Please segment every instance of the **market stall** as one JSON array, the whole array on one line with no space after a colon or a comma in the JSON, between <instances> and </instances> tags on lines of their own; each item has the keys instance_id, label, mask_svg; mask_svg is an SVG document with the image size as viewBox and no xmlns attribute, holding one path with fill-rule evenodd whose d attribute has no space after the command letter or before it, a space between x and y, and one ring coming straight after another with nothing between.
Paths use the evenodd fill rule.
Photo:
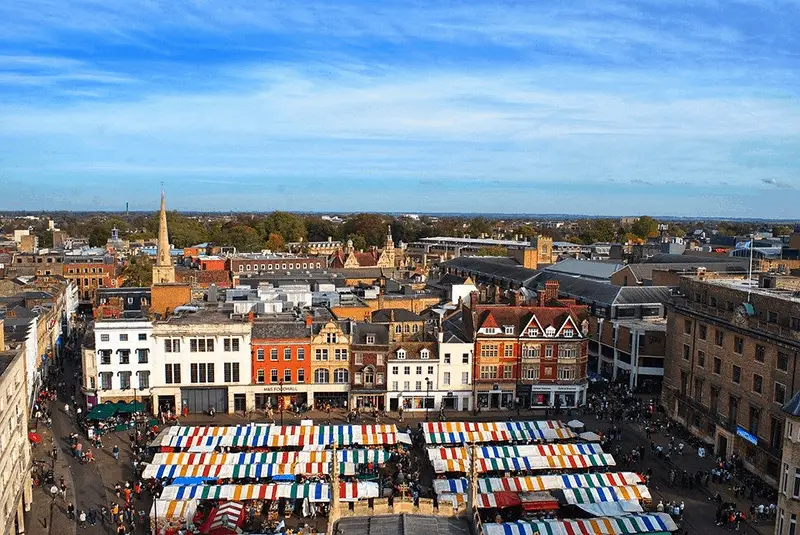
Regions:
<instances>
[{"instance_id":1,"label":"market stall","mask_svg":"<svg viewBox=\"0 0 800 535\"><path fill-rule=\"evenodd\" d=\"M603 517L590 519L570 520L559 520L525 521L505 523L483 523L481 527L484 535L532 535L536 534L561 535L587 534L598 535L626 535L666 533L676 531L678 528L674 521L666 513L654 513L619 517Z\"/></svg>"},{"instance_id":2,"label":"market stall","mask_svg":"<svg viewBox=\"0 0 800 535\"><path fill-rule=\"evenodd\" d=\"M227 535L239 533L238 529L242 524L244 520L244 508L242 504L235 502L227 502L212 510L205 522L200 528L200 532L209 535Z\"/></svg>"},{"instance_id":3,"label":"market stall","mask_svg":"<svg viewBox=\"0 0 800 535\"><path fill-rule=\"evenodd\" d=\"M198 504L197 500L192 499L188 500L167 500L159 499L154 501L150 514L150 518L151 526L155 527L155 532L168 534L177 533L181 530L186 530L192 525L192 521L196 512Z\"/></svg>"},{"instance_id":4,"label":"market stall","mask_svg":"<svg viewBox=\"0 0 800 535\"><path fill-rule=\"evenodd\" d=\"M480 458L476 460L476 469L481 473L500 471L506 472L511 471L562 470L608 467L616 464L612 454L598 454L596 455L559 455L549 456L513 457ZM432 461L435 473L460 472L467 473L470 469L470 461L466 459L440 459Z\"/></svg>"}]
</instances>

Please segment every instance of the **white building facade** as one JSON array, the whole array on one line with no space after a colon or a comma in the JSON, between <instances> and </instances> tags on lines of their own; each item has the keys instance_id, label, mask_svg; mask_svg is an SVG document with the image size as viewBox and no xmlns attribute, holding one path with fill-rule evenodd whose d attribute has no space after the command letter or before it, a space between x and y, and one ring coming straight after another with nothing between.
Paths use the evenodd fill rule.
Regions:
<instances>
[{"instance_id":1,"label":"white building facade","mask_svg":"<svg viewBox=\"0 0 800 535\"><path fill-rule=\"evenodd\" d=\"M436 410L440 407L442 397L447 394L446 390L442 391L440 387L438 350L436 342L403 342L392 345L390 349L387 368L387 405L391 411L395 411L402 406L405 411L417 411Z\"/></svg>"},{"instance_id":2,"label":"white building facade","mask_svg":"<svg viewBox=\"0 0 800 535\"><path fill-rule=\"evenodd\" d=\"M444 393L437 401L437 407L444 405L445 411L467 411L472 410L472 378L474 345L470 342L466 342L449 333L443 333L442 340L439 344L439 372L438 383L440 391Z\"/></svg>"}]
</instances>

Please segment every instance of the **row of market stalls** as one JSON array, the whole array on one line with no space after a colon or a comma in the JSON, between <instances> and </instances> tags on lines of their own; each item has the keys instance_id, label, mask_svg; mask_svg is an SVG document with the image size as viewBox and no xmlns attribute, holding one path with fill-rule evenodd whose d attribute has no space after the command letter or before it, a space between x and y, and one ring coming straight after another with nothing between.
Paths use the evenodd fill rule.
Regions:
<instances>
[{"instance_id":1,"label":"row of market stalls","mask_svg":"<svg viewBox=\"0 0 800 535\"><path fill-rule=\"evenodd\" d=\"M394 425L273 426L260 424L242 426L176 426L165 429L151 444L157 451L152 460L144 469L142 477L159 479L164 484L160 498L154 502L151 518L159 525L176 531L190 525L203 525L224 506L236 504L268 511L267 519L274 521L288 517L296 511L307 517L312 509L329 507L333 490L330 478L335 462L339 472L338 496L343 503L379 497L381 489L375 474L389 463L397 444L412 443L407 434L399 433ZM233 522L233 515L229 515L229 520L213 527L220 533L229 533L222 529L242 529L241 522ZM214 507L200 519L201 511L209 511L209 505Z\"/></svg>"},{"instance_id":2,"label":"row of market stalls","mask_svg":"<svg viewBox=\"0 0 800 535\"><path fill-rule=\"evenodd\" d=\"M564 424L557 420L521 422L455 422L422 424L427 456L438 478L432 482L438 501L459 506L468 502L470 475L474 469L476 480L475 506L481 514L483 535L583 534L660 533L674 531L678 527L669 515L646 512L652 497L640 474L612 471L616 465L614 457L602 450L598 435L586 431L582 422L574 421Z\"/></svg>"}]
</instances>

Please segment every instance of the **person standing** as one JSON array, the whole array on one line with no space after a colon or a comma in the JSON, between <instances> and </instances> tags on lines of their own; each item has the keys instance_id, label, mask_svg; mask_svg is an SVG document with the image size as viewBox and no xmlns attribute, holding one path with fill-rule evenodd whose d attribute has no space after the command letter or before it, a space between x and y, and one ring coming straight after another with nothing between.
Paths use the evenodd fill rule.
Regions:
<instances>
[{"instance_id":1,"label":"person standing","mask_svg":"<svg viewBox=\"0 0 800 535\"><path fill-rule=\"evenodd\" d=\"M115 444L112 450L112 454L116 462L118 462L119 458L119 446Z\"/></svg>"},{"instance_id":2,"label":"person standing","mask_svg":"<svg viewBox=\"0 0 800 535\"><path fill-rule=\"evenodd\" d=\"M79 514L79 526L82 527L86 528L86 521L87 519L85 511L81 510Z\"/></svg>"}]
</instances>

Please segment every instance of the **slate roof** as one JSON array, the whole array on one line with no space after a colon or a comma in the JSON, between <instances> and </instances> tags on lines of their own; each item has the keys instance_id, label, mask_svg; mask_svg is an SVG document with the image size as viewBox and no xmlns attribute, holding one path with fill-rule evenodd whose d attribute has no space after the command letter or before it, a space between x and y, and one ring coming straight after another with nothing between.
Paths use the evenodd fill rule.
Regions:
<instances>
[{"instance_id":1,"label":"slate roof","mask_svg":"<svg viewBox=\"0 0 800 535\"><path fill-rule=\"evenodd\" d=\"M389 342L389 329L387 324L381 324L362 322L356 322L353 326L353 335L351 345L366 345L366 338L367 334L371 334L375 335L375 343L369 346L381 345L386 346Z\"/></svg>"},{"instance_id":2,"label":"slate roof","mask_svg":"<svg viewBox=\"0 0 800 535\"><path fill-rule=\"evenodd\" d=\"M459 311L443 321L442 327L443 329L443 341L446 343L466 343L471 342L471 335L466 331L465 326L462 320L463 316L463 312Z\"/></svg>"},{"instance_id":3,"label":"slate roof","mask_svg":"<svg viewBox=\"0 0 800 535\"><path fill-rule=\"evenodd\" d=\"M661 286L634 286L622 287L603 282L548 272L543 272L527 287L536 290L544 287L544 282L548 280L559 280L559 294L572 298L588 304L594 303L603 306L611 306L615 304L647 304L664 303L670 299L670 288Z\"/></svg>"},{"instance_id":4,"label":"slate roof","mask_svg":"<svg viewBox=\"0 0 800 535\"><path fill-rule=\"evenodd\" d=\"M572 259L567 259L543 268L546 271L560 273L589 278L609 280L614 273L623 267L623 264Z\"/></svg>"},{"instance_id":5,"label":"slate roof","mask_svg":"<svg viewBox=\"0 0 800 535\"><path fill-rule=\"evenodd\" d=\"M334 533L344 535L470 535L469 525L465 519L457 518L422 515L402 514L398 515L376 515L372 516L343 518L338 521Z\"/></svg>"},{"instance_id":6,"label":"slate roof","mask_svg":"<svg viewBox=\"0 0 800 535\"><path fill-rule=\"evenodd\" d=\"M305 321L301 320L297 321L257 321L253 322L252 331L252 340L284 339L310 339L311 335L311 329L305 325Z\"/></svg>"},{"instance_id":7,"label":"slate roof","mask_svg":"<svg viewBox=\"0 0 800 535\"><path fill-rule=\"evenodd\" d=\"M782 411L788 414L796 417L800 417L800 391L798 391L788 403L782 407Z\"/></svg>"},{"instance_id":8,"label":"slate roof","mask_svg":"<svg viewBox=\"0 0 800 535\"><path fill-rule=\"evenodd\" d=\"M419 322L424 321L424 318L417 314L406 309L398 308L387 308L377 310L372 313L371 318L373 323L413 322Z\"/></svg>"},{"instance_id":9,"label":"slate roof","mask_svg":"<svg viewBox=\"0 0 800 535\"><path fill-rule=\"evenodd\" d=\"M730 262L719 262L716 258L709 262L705 262L706 258L701 258L693 262L689 263L666 262L668 263L649 263L631 264L627 266L635 276L637 280L641 282L651 280L655 270L670 271L690 271L695 270L699 267L704 267L710 272L726 272L741 273L746 272L748 268L746 263L738 260Z\"/></svg>"},{"instance_id":10,"label":"slate roof","mask_svg":"<svg viewBox=\"0 0 800 535\"><path fill-rule=\"evenodd\" d=\"M405 341L393 343L390 350L390 358L396 358L397 350L402 349L406 351L406 359L411 360L420 359L420 353L423 349L427 349L430 353L430 359L434 360L438 358L438 343L430 341L421 342Z\"/></svg>"},{"instance_id":11,"label":"slate roof","mask_svg":"<svg viewBox=\"0 0 800 535\"><path fill-rule=\"evenodd\" d=\"M575 312L567 307L541 307L497 305L478 305L474 311L477 315L476 329L487 327L499 328L500 332L496 336L503 336L503 326L514 326L514 336L519 336L531 321L535 318L534 324L538 323L542 330L547 329L550 325L558 331L569 317L572 318L575 330L579 328L580 323Z\"/></svg>"},{"instance_id":12,"label":"slate roof","mask_svg":"<svg viewBox=\"0 0 800 535\"><path fill-rule=\"evenodd\" d=\"M731 263L731 258L724 256L713 257L701 256L693 256L690 254L676 254L660 253L662 254L657 254L642 261L643 264L666 264L675 263L679 264L700 262L706 264L712 262Z\"/></svg>"},{"instance_id":13,"label":"slate roof","mask_svg":"<svg viewBox=\"0 0 800 535\"><path fill-rule=\"evenodd\" d=\"M514 259L503 257L459 257L444 263L445 267L451 267L473 273L485 278L493 278L507 281L519 284L523 284L531 279L537 274L537 270L521 267Z\"/></svg>"}]
</instances>

